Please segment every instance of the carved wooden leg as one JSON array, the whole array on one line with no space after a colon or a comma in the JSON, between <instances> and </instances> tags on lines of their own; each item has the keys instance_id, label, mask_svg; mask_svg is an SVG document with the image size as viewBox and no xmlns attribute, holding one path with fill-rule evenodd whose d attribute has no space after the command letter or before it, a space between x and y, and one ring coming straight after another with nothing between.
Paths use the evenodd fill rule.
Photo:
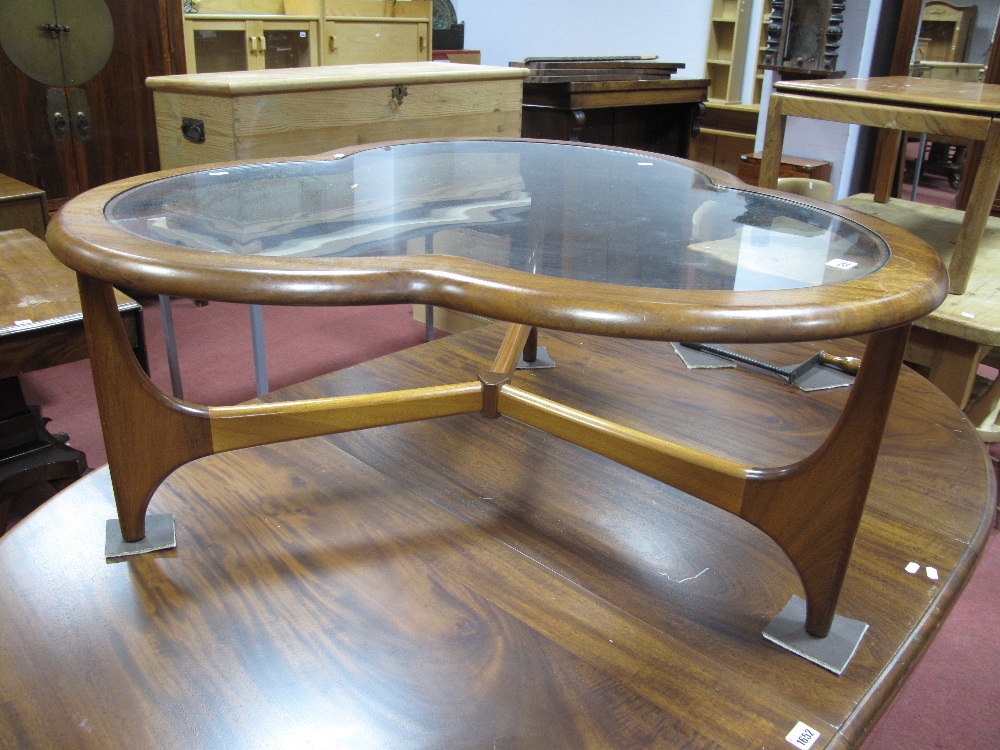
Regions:
<instances>
[{"instance_id":1,"label":"carved wooden leg","mask_svg":"<svg viewBox=\"0 0 1000 750\"><path fill-rule=\"evenodd\" d=\"M138 541L145 536L145 513L154 490L170 472L187 462L213 452L207 410L174 399L161 392L149 379L138 364L126 336L110 284L78 275L82 309L97 399L122 536L126 542Z\"/></svg>"},{"instance_id":2,"label":"carved wooden leg","mask_svg":"<svg viewBox=\"0 0 1000 750\"><path fill-rule=\"evenodd\" d=\"M878 455L910 326L905 326L869 336L861 368L840 418L822 446L805 460L788 467L752 471L739 515L762 530L778 543L790 558L804 584L807 606L806 630L814 636L824 636L829 633Z\"/></svg>"}]
</instances>

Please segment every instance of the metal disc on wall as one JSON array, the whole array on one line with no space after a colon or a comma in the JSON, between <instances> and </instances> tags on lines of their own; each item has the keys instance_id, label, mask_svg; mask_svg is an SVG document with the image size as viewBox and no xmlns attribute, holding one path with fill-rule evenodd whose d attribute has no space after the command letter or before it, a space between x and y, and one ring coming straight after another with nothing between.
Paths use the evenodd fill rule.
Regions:
<instances>
[{"instance_id":1,"label":"metal disc on wall","mask_svg":"<svg viewBox=\"0 0 1000 750\"><path fill-rule=\"evenodd\" d=\"M47 85L60 87L80 85L97 75L104 67L110 56L114 41L114 32L111 14L104 0L3 0L0 4L0 45L14 64L29 77Z\"/></svg>"}]
</instances>

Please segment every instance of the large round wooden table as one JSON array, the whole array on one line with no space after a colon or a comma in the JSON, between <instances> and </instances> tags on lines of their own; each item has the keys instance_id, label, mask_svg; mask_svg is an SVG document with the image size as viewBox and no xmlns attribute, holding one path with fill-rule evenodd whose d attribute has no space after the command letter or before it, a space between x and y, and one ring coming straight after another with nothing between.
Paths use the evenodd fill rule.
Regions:
<instances>
[{"instance_id":1,"label":"large round wooden table","mask_svg":"<svg viewBox=\"0 0 1000 750\"><path fill-rule=\"evenodd\" d=\"M876 461L910 322L932 311L946 295L946 274L934 253L918 239L868 216L748 187L723 173L670 157L582 144L512 140L388 143L300 160L227 165L141 177L95 189L64 206L47 235L55 255L77 271L122 540L139 546L146 535L146 508L157 486L175 469L201 456L295 439L469 413L514 419L621 463L747 521L779 543L800 576L806 597L805 630L818 638L829 633ZM296 305L415 303L437 305L511 323L492 363L476 373L458 371L450 382L363 395L216 407L188 404L158 390L137 366L124 339L111 294L115 285L139 292L237 302ZM769 465L722 457L529 392L510 381L522 350L532 360L539 330L673 342L794 342L869 334L862 365L840 418L817 449L792 463Z\"/></svg>"}]
</instances>

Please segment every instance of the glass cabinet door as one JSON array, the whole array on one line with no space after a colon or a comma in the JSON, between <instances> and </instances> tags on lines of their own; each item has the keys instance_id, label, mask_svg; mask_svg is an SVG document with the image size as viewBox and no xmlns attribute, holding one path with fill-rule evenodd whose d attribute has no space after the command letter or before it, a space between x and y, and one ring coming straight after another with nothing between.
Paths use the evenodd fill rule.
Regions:
<instances>
[{"instance_id":1,"label":"glass cabinet door","mask_svg":"<svg viewBox=\"0 0 1000 750\"><path fill-rule=\"evenodd\" d=\"M186 34L188 65L188 72L196 73L239 71L248 69L248 49L247 26L245 21L201 21L186 23Z\"/></svg>"},{"instance_id":2,"label":"glass cabinet door","mask_svg":"<svg viewBox=\"0 0 1000 750\"><path fill-rule=\"evenodd\" d=\"M222 72L318 66L318 21L254 20L213 20L191 19L185 21L185 38L188 73Z\"/></svg>"},{"instance_id":3,"label":"glass cabinet door","mask_svg":"<svg viewBox=\"0 0 1000 750\"><path fill-rule=\"evenodd\" d=\"M267 69L308 67L318 65L318 52L315 42L317 24L310 22L261 21L257 36L259 40L258 65L252 66Z\"/></svg>"}]
</instances>

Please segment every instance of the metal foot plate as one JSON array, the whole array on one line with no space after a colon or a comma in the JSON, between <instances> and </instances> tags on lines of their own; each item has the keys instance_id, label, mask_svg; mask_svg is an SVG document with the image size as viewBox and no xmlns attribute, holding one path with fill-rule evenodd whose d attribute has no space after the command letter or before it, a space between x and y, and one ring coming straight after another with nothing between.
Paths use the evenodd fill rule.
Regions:
<instances>
[{"instance_id":1,"label":"metal foot plate","mask_svg":"<svg viewBox=\"0 0 1000 750\"><path fill-rule=\"evenodd\" d=\"M842 673L852 658L869 626L863 622L836 615L829 635L823 638L812 636L805 630L806 610L805 600L794 595L785 607L763 631L764 638L838 675Z\"/></svg>"},{"instance_id":2,"label":"metal foot plate","mask_svg":"<svg viewBox=\"0 0 1000 750\"><path fill-rule=\"evenodd\" d=\"M105 558L109 559L129 556L176 547L175 526L173 516L169 514L146 515L146 535L137 542L126 542L122 537L118 519L109 519L106 523L106 535Z\"/></svg>"},{"instance_id":3,"label":"metal foot plate","mask_svg":"<svg viewBox=\"0 0 1000 750\"><path fill-rule=\"evenodd\" d=\"M539 346L536 353L536 360L529 362L525 361L522 356L518 363L517 369L523 370L530 369L550 369L555 367L554 361L547 355L547 351L545 347Z\"/></svg>"}]
</instances>

